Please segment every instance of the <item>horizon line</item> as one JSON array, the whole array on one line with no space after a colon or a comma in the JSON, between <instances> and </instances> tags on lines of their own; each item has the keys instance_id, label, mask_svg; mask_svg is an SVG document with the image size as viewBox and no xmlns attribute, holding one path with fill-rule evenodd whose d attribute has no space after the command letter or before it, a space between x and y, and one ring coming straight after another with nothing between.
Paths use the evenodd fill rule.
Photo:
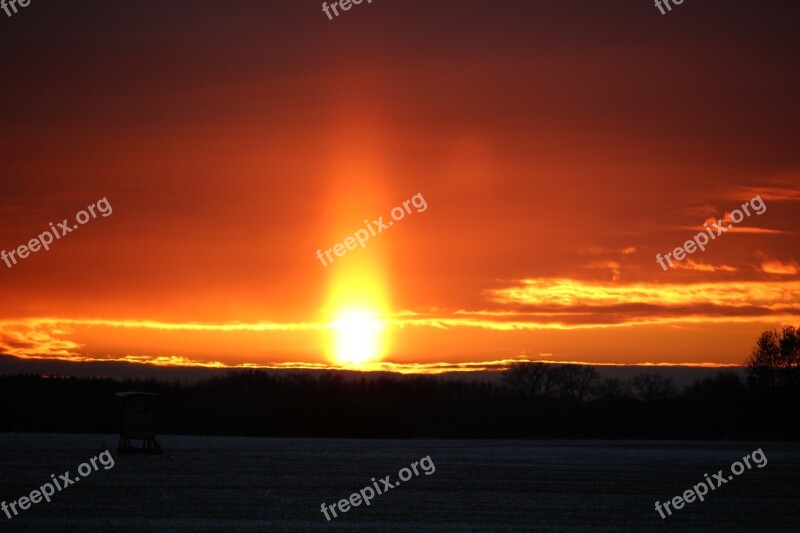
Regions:
<instances>
[{"instance_id":1,"label":"horizon line","mask_svg":"<svg viewBox=\"0 0 800 533\"><path fill-rule=\"evenodd\" d=\"M648 361L633 363L594 362L567 360L516 358L486 361L455 363L442 362L422 363L397 363L389 361L370 362L359 365L340 365L329 363L313 363L297 361L289 362L225 364L219 361L205 362L192 360L182 356L139 356L129 355L113 359L106 359L82 356L62 357L20 356L7 354L0 354L21 361L28 360L62 362L77 364L110 363L136 365L144 367L228 370L302 370L368 372L386 372L404 374L436 375L451 372L498 372L507 370L513 363L535 363L605 367L686 368L744 368L745 364L737 363L690 362L677 363Z\"/></svg>"}]
</instances>

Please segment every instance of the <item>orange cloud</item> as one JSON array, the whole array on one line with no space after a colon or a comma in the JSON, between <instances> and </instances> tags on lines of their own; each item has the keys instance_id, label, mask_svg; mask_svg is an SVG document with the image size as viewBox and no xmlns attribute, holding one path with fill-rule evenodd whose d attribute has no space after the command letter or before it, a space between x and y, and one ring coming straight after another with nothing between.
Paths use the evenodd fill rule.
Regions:
<instances>
[{"instance_id":1,"label":"orange cloud","mask_svg":"<svg viewBox=\"0 0 800 533\"><path fill-rule=\"evenodd\" d=\"M790 275L796 275L800 270L800 265L795 261L791 261L784 263L777 260L766 260L761 263L761 268L763 272L771 274Z\"/></svg>"},{"instance_id":2,"label":"orange cloud","mask_svg":"<svg viewBox=\"0 0 800 533\"><path fill-rule=\"evenodd\" d=\"M673 268L705 272L735 272L739 270L734 267L726 265L719 265L717 266L700 262L696 262L688 257L685 261L677 262L673 265Z\"/></svg>"},{"instance_id":3,"label":"orange cloud","mask_svg":"<svg viewBox=\"0 0 800 533\"><path fill-rule=\"evenodd\" d=\"M800 181L800 172L795 172L773 178L768 181L769 185L765 184L757 187L744 187L740 188L730 196L733 198L742 199L750 198L756 195L760 195L763 200L780 201L800 201L800 189L797 185Z\"/></svg>"},{"instance_id":4,"label":"orange cloud","mask_svg":"<svg viewBox=\"0 0 800 533\"><path fill-rule=\"evenodd\" d=\"M605 307L622 305L641 304L660 306L712 305L735 308L745 305L758 305L768 309L775 309L777 305L800 310L800 299L797 292L800 288L800 282L730 282L675 284L641 283L625 285L603 284L564 279L526 279L520 281L513 287L488 291L490 298L499 303L531 306L572 308L577 307Z\"/></svg>"},{"instance_id":5,"label":"orange cloud","mask_svg":"<svg viewBox=\"0 0 800 533\"><path fill-rule=\"evenodd\" d=\"M79 356L78 351L82 348L81 344L65 339L59 338L59 335L68 334L69 330L55 328L53 323L36 323L14 322L12 323L0 324L0 352L15 355L22 357L32 356L75 357Z\"/></svg>"},{"instance_id":6,"label":"orange cloud","mask_svg":"<svg viewBox=\"0 0 800 533\"><path fill-rule=\"evenodd\" d=\"M621 266L619 262L613 261L602 261L598 262L594 262L589 264L589 268L609 269L613 281L619 281L621 272Z\"/></svg>"}]
</instances>

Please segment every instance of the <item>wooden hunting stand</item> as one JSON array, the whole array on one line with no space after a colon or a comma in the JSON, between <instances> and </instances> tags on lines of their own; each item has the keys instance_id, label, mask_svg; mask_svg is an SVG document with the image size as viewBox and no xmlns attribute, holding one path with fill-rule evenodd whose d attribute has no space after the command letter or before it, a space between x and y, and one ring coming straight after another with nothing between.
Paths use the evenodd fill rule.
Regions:
<instances>
[{"instance_id":1,"label":"wooden hunting stand","mask_svg":"<svg viewBox=\"0 0 800 533\"><path fill-rule=\"evenodd\" d=\"M120 435L118 449L119 454L133 454L137 453L150 454L162 454L163 451L155 439L155 432L156 394L140 392L122 392L115 394L120 402ZM142 447L135 446L131 441L142 441Z\"/></svg>"}]
</instances>

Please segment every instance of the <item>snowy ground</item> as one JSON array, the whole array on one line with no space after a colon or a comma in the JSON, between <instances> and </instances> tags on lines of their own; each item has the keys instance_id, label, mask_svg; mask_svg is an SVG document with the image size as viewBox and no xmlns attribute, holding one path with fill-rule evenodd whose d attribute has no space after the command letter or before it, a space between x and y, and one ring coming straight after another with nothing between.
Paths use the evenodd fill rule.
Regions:
<instances>
[{"instance_id":1,"label":"snowy ground","mask_svg":"<svg viewBox=\"0 0 800 533\"><path fill-rule=\"evenodd\" d=\"M276 439L197 437L161 437L166 454L160 457L118 457L115 436L0 434L0 501L14 501L68 470L74 478L79 464L109 448L117 464L110 471L101 469L55 495L51 503L39 503L10 520L0 513L0 531L311 531L315 530L516 531L800 531L800 445L793 443L707 443L623 441L475 441ZM765 468L748 470L707 496L705 502L692 502L663 521L654 509L654 501L671 499L718 470L729 473L730 463L761 447L769 462ZM430 454L436 469L432 476L421 473L373 500L369 508L361 504L327 523L319 508L322 503L334 503L388 475L394 483L400 469Z\"/></svg>"}]
</instances>

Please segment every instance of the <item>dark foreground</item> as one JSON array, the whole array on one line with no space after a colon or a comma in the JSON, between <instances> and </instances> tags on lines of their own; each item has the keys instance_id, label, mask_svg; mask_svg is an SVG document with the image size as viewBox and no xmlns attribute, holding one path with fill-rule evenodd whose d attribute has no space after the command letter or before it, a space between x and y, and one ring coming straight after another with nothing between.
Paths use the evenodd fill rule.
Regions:
<instances>
[{"instance_id":1,"label":"dark foreground","mask_svg":"<svg viewBox=\"0 0 800 533\"><path fill-rule=\"evenodd\" d=\"M10 520L0 513L0 531L237 531L360 530L473 531L797 531L800 527L800 445L794 443L752 442L570 441L361 440L164 437L160 441L168 453L158 457L120 457L116 452L116 437L107 435L5 434L0 434L0 500L14 501L68 470L74 478L78 465L110 448L116 465L96 472L55 494L50 503L40 502ZM760 447L769 461L762 469L753 467L709 494L704 502L690 503L663 521L654 509L655 501L671 499L721 469L728 475L732 463ZM322 503L332 504L388 475L396 483L399 470L429 455L436 469L430 476L422 472L391 490L327 522L319 508Z\"/></svg>"}]
</instances>

